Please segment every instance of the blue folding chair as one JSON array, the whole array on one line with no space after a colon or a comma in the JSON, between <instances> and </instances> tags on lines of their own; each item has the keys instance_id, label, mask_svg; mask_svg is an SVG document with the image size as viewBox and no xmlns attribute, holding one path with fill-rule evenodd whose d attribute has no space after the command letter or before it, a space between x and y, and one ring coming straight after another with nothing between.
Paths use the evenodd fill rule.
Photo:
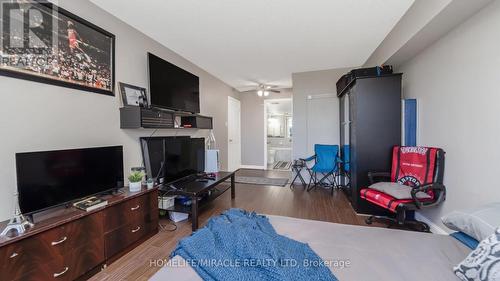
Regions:
<instances>
[{"instance_id":1,"label":"blue folding chair","mask_svg":"<svg viewBox=\"0 0 500 281\"><path fill-rule=\"evenodd\" d=\"M309 191L319 185L331 187L332 196L334 188L338 187L337 181L336 179L338 175L338 159L339 145L329 145L315 144L314 149L316 155L303 159L306 163L315 160L313 167L308 169L310 176L310 180L307 189ZM318 175L322 175L322 176L318 181Z\"/></svg>"}]
</instances>

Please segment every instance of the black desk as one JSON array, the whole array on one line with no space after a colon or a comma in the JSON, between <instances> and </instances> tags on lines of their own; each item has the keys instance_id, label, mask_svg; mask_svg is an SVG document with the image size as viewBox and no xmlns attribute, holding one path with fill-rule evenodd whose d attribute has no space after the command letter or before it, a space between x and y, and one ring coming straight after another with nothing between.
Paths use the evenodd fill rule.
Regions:
<instances>
[{"instance_id":1,"label":"black desk","mask_svg":"<svg viewBox=\"0 0 500 281\"><path fill-rule=\"evenodd\" d=\"M159 188L160 196L169 196L180 195L190 197L192 202L190 206L187 206L177 203L172 207L165 209L167 211L171 211L190 214L192 223L192 230L194 231L198 229L198 221L199 209L215 199L229 189L231 189L231 198L235 199L235 172L219 172L214 180L209 180L205 182L192 179L177 182L173 184L177 189L173 189L167 186L162 186ZM230 178L232 183L228 186L217 186Z\"/></svg>"}]
</instances>

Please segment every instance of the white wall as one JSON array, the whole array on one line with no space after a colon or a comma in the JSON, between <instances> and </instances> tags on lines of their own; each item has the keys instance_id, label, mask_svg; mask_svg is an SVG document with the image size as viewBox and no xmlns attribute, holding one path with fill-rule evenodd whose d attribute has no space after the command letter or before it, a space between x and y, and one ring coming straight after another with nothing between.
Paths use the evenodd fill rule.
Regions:
<instances>
[{"instance_id":1,"label":"white wall","mask_svg":"<svg viewBox=\"0 0 500 281\"><path fill-rule=\"evenodd\" d=\"M112 145L124 145L125 172L129 171L130 167L140 165L142 161L138 137L151 135L152 130L120 130L119 117L120 97L118 91L114 97L0 76L0 96L1 100L0 121L1 142L0 149L0 177L3 181L0 185L0 221L10 218L14 207L12 197L16 188L15 153L19 152ZM60 6L116 35L116 80L144 87L148 86L146 52L150 51L200 77L201 105L201 113L214 117L215 133L225 167L227 156L227 107L220 104L227 105L227 96L238 97L239 94L230 87L208 73L87 1L82 0L59 1ZM207 131L185 130L187 131L160 130L156 135L206 135Z\"/></svg>"},{"instance_id":2,"label":"white wall","mask_svg":"<svg viewBox=\"0 0 500 281\"><path fill-rule=\"evenodd\" d=\"M442 147L446 152L445 184L448 190L446 202L438 208L422 211L423 215L439 225L441 216L453 210L476 206L486 203L500 201L500 186L498 182L500 155L499 143L500 135L500 89L499 85L500 69L500 37L498 33L500 25L500 1L496 0L457 28L402 66L397 70L404 73L403 91L406 98L418 98L420 108L418 145Z\"/></svg>"},{"instance_id":3,"label":"white wall","mask_svg":"<svg viewBox=\"0 0 500 281\"><path fill-rule=\"evenodd\" d=\"M264 124L264 99L271 99L292 98L292 89L280 89L281 93L272 93L272 91L268 97L258 97L255 91L243 92L240 94L241 106L241 131L242 153L242 165L247 166L259 166L266 167L264 156Z\"/></svg>"}]
</instances>

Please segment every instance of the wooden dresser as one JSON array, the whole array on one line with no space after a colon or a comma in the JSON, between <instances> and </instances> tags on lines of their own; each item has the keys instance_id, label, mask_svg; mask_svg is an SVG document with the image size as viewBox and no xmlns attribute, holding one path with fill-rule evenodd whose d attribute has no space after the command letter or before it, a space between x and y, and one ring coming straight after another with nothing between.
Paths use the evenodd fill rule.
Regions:
<instances>
[{"instance_id":1,"label":"wooden dresser","mask_svg":"<svg viewBox=\"0 0 500 281\"><path fill-rule=\"evenodd\" d=\"M100 270L105 265L109 264L158 232L158 192L156 188L149 190L144 188L141 192L129 193L125 187L119 194L104 196L108 203L105 207L89 212L82 211L75 208L58 208L47 212L39 218L35 218L36 226L24 234L14 237L0 237L0 280L65 280L86 279ZM4 228L7 222L1 222L0 229Z\"/></svg>"}]
</instances>

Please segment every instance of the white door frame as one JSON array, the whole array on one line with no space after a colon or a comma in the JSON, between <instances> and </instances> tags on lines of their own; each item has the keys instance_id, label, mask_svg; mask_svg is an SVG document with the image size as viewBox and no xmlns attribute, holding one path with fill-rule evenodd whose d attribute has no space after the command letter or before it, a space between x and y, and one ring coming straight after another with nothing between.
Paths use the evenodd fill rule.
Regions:
<instances>
[{"instance_id":1,"label":"white door frame","mask_svg":"<svg viewBox=\"0 0 500 281\"><path fill-rule=\"evenodd\" d=\"M227 119L228 117L227 130L228 134L227 135L227 140L228 148L227 159L228 167L227 165L228 170L236 170L240 168L241 166L241 101L233 97L229 96L228 97L228 108ZM240 122L239 126L240 130L240 134L239 139L240 139L239 154L240 154L238 167L231 167L232 163L230 156L231 157L230 149L229 148L231 140L230 137L230 131L229 133L230 128L229 124L230 114L230 106L231 102L235 102L239 104L240 106Z\"/></svg>"},{"instance_id":2,"label":"white door frame","mask_svg":"<svg viewBox=\"0 0 500 281\"><path fill-rule=\"evenodd\" d=\"M268 166L267 160L268 162L268 156L267 152L268 148L267 141L267 130L268 124L267 117L267 107L270 103L274 102L285 101L291 101L291 109L292 121L293 119L293 98L279 98L275 99L265 99L264 102L264 153L264 162L263 166L266 170ZM293 144L292 146L292 156L293 154ZM292 143L293 141L293 135L292 137Z\"/></svg>"}]
</instances>

